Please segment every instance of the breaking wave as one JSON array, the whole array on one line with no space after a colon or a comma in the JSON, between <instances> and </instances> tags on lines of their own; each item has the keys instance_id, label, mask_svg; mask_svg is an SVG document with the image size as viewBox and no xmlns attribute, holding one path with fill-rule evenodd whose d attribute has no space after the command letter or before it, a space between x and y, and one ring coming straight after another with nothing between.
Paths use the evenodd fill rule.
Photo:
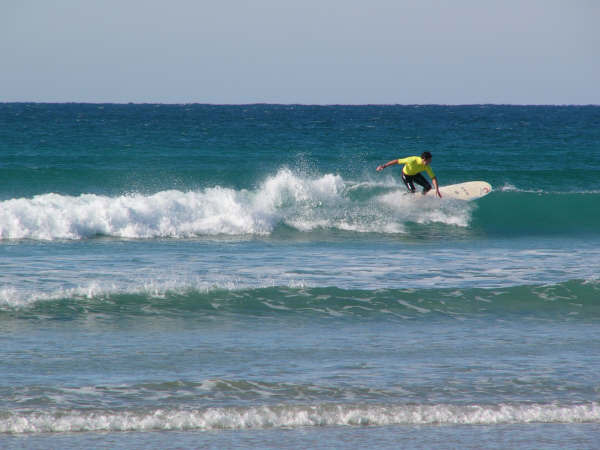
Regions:
<instances>
[{"instance_id":1,"label":"breaking wave","mask_svg":"<svg viewBox=\"0 0 600 450\"><path fill-rule=\"evenodd\" d=\"M0 202L0 240L21 239L45 240L84 239L100 236L141 239L154 238L186 238L208 235L269 235L279 227L289 227L301 232L323 229L332 229L356 232L403 233L405 222L426 223L439 223L462 226L469 225L471 207L465 203L448 203L441 206L433 199L415 199L406 196L399 186L369 185L345 181L341 176L330 174L315 178L298 175L287 169L282 169L274 176L268 178L255 190L239 190L218 186L198 191L183 192L176 190L162 191L151 195L135 194L112 197L93 194L69 196L52 193Z\"/></svg>"},{"instance_id":2,"label":"breaking wave","mask_svg":"<svg viewBox=\"0 0 600 450\"><path fill-rule=\"evenodd\" d=\"M546 423L600 423L600 405L593 402L572 405L540 404L456 405L448 404L382 405L348 405L344 404L288 405L210 408L189 410L165 409L120 411L106 410L89 411L73 410L49 412L12 413L0 415L0 433L21 434L26 433L148 431L226 430L336 426L440 425L480 425Z\"/></svg>"}]
</instances>

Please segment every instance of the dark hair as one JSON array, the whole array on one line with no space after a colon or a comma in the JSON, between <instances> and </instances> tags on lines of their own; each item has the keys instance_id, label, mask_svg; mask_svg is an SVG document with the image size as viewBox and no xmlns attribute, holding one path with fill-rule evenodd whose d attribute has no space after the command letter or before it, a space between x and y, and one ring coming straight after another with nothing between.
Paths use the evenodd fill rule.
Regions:
<instances>
[{"instance_id":1,"label":"dark hair","mask_svg":"<svg viewBox=\"0 0 600 450\"><path fill-rule=\"evenodd\" d=\"M432 156L430 152L426 151L422 153L421 158L424 160L432 159Z\"/></svg>"}]
</instances>

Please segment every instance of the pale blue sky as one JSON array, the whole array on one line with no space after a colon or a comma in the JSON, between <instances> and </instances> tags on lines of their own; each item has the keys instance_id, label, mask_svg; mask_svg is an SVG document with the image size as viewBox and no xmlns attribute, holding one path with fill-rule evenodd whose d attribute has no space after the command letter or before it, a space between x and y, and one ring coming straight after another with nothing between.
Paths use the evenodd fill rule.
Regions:
<instances>
[{"instance_id":1,"label":"pale blue sky","mask_svg":"<svg viewBox=\"0 0 600 450\"><path fill-rule=\"evenodd\" d=\"M430 104L508 103L517 104L600 104L600 0L300 0L296 1L276 0L0 0L0 101L213 103L396 104Z\"/></svg>"}]
</instances>

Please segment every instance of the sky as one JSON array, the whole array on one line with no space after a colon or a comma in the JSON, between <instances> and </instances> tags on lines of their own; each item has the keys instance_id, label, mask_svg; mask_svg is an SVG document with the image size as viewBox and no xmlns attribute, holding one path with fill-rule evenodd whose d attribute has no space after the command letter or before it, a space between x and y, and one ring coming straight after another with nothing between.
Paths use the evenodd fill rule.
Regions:
<instances>
[{"instance_id":1,"label":"sky","mask_svg":"<svg viewBox=\"0 0 600 450\"><path fill-rule=\"evenodd\" d=\"M341 104L600 104L600 0L159 0L0 0L0 102L27 101L37 102L196 103L229 104L264 103Z\"/></svg>"}]
</instances>

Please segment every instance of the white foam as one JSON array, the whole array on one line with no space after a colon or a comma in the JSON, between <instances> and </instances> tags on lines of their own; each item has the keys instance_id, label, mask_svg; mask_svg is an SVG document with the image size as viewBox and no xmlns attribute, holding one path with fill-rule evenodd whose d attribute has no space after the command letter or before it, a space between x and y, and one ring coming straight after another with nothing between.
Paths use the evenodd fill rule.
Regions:
<instances>
[{"instance_id":1,"label":"white foam","mask_svg":"<svg viewBox=\"0 0 600 450\"><path fill-rule=\"evenodd\" d=\"M439 404L435 405L363 405L325 404L310 406L292 405L216 408L190 410L158 409L146 411L92 411L23 412L4 414L0 419L0 433L34 433L124 431L189 430L223 430L312 427L317 426L352 426L427 425L485 425L541 423L600 423L600 405L596 402L570 405L538 404L462 405Z\"/></svg>"},{"instance_id":2,"label":"white foam","mask_svg":"<svg viewBox=\"0 0 600 450\"><path fill-rule=\"evenodd\" d=\"M463 201L447 200L441 204L436 197L422 196L420 194L408 195L404 191L393 192L382 195L378 198L379 202L391 209L396 217L404 222L410 221L422 224L439 223L464 227L469 225L474 205Z\"/></svg>"},{"instance_id":3,"label":"white foam","mask_svg":"<svg viewBox=\"0 0 600 450\"><path fill-rule=\"evenodd\" d=\"M499 191L504 192L512 192L519 191L519 189L514 185L510 183L506 183L506 184L499 188Z\"/></svg>"},{"instance_id":4,"label":"white foam","mask_svg":"<svg viewBox=\"0 0 600 450\"><path fill-rule=\"evenodd\" d=\"M156 298L164 298L168 293L179 294L184 294L190 291L207 292L222 289L230 290L243 289L247 285L240 285L233 280L223 280L222 282L184 279L151 280L134 280L128 283L122 281L118 283L109 283L97 281L92 281L73 288L58 288L53 290L27 289L20 290L10 287L0 289L0 307L18 309L30 307L38 303L70 298L89 300L97 298L104 298L114 295L126 294L133 295L144 295ZM265 284L251 287L265 287L269 285Z\"/></svg>"},{"instance_id":5,"label":"white foam","mask_svg":"<svg viewBox=\"0 0 600 450\"><path fill-rule=\"evenodd\" d=\"M410 309L416 310L417 311L421 313L427 313L431 312L431 310L424 308L418 307L407 302L402 300L397 300L398 303Z\"/></svg>"},{"instance_id":6,"label":"white foam","mask_svg":"<svg viewBox=\"0 0 600 450\"><path fill-rule=\"evenodd\" d=\"M506 183L497 189L498 191L503 192L512 192L543 195L571 195L575 194L580 195L596 195L600 193L600 191L596 189L584 189L574 188L570 190L558 191L554 190L538 189L533 189L531 188L527 189L518 187L510 183Z\"/></svg>"},{"instance_id":7,"label":"white foam","mask_svg":"<svg viewBox=\"0 0 600 450\"><path fill-rule=\"evenodd\" d=\"M50 193L28 198L13 199L0 202L0 240L21 239L45 240L84 239L99 236L140 239L155 238L185 238L208 235L268 235L281 223L302 231L330 228L358 232L402 233L404 221L423 223L437 222L465 226L469 222L470 208L449 203L442 208L424 198L418 205L400 193L388 194L378 197L373 193L364 195L361 199L353 199L352 192L357 183L344 181L341 176L332 174L315 177L296 174L288 169L281 169L273 176L268 178L254 190L237 190L218 186L198 191L183 192L176 190L163 191L151 195L135 194L112 197L93 194L70 196Z\"/></svg>"}]
</instances>

